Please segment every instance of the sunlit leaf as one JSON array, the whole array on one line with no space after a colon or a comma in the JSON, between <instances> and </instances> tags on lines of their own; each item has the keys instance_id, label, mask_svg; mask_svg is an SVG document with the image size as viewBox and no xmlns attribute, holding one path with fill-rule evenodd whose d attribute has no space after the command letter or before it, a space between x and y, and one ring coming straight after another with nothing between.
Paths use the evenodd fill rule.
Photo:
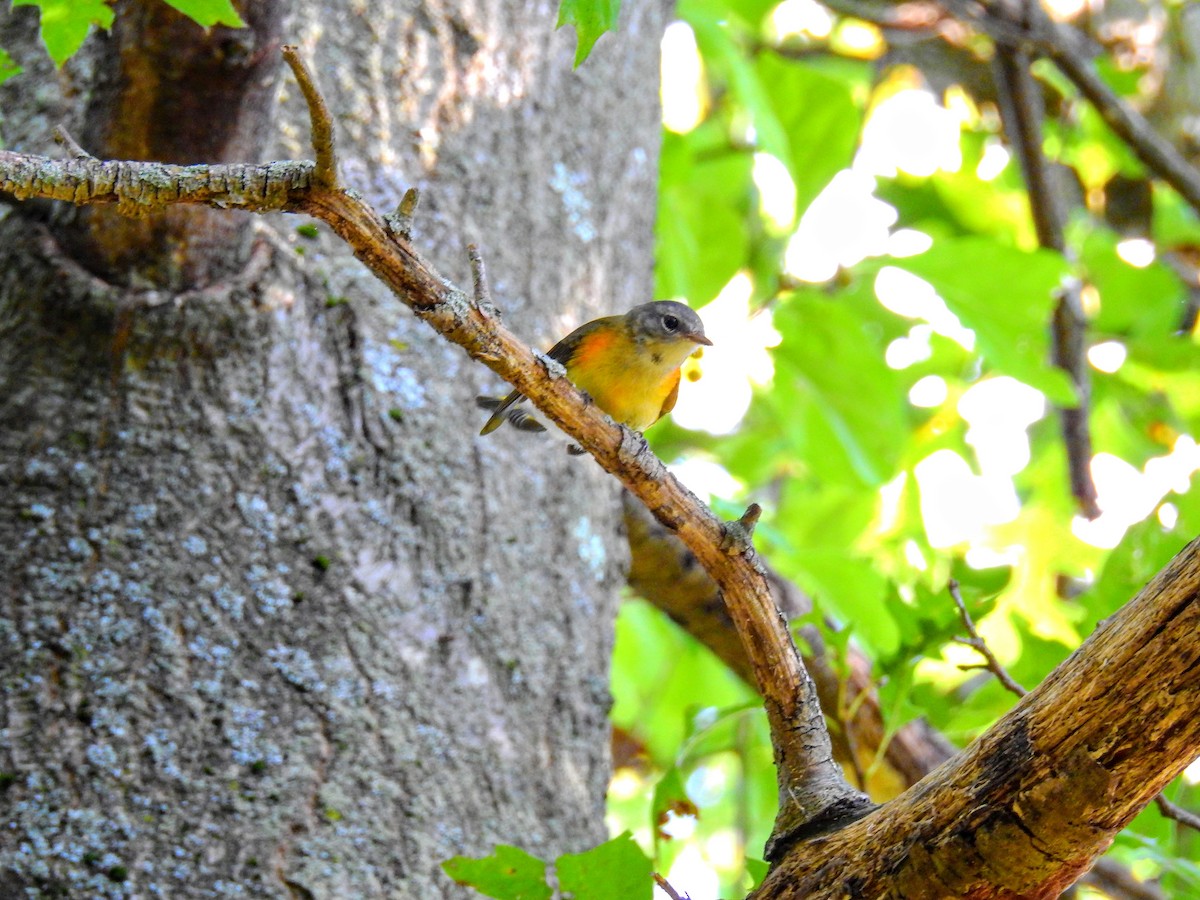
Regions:
<instances>
[{"instance_id":1,"label":"sunlit leaf","mask_svg":"<svg viewBox=\"0 0 1200 900\"><path fill-rule=\"evenodd\" d=\"M1118 255L1118 237L1107 230L1095 230L1082 242L1081 259L1086 277L1099 291L1099 312L1091 324L1095 330L1117 335L1150 333L1156 335L1170 334L1181 319L1184 296L1183 286L1178 275L1160 261L1141 268L1129 264Z\"/></svg>"},{"instance_id":2,"label":"sunlit leaf","mask_svg":"<svg viewBox=\"0 0 1200 900\"><path fill-rule=\"evenodd\" d=\"M689 717L703 707L734 707L748 702L753 695L750 689L708 650L659 611L642 602L624 603L618 616L611 682L614 704L610 715L614 724L636 735L646 746L652 758L665 766L673 762L683 742L690 732Z\"/></svg>"},{"instance_id":3,"label":"sunlit leaf","mask_svg":"<svg viewBox=\"0 0 1200 900\"><path fill-rule=\"evenodd\" d=\"M40 25L42 40L55 64L60 66L78 50L93 26L109 28L113 20L113 11L104 0L13 0L13 7L35 6L40 8Z\"/></svg>"},{"instance_id":4,"label":"sunlit leaf","mask_svg":"<svg viewBox=\"0 0 1200 900\"><path fill-rule=\"evenodd\" d=\"M614 839L582 853L565 855L558 858L556 864L559 885L563 892L578 900L650 900L653 892L652 864L632 838L628 831Z\"/></svg>"},{"instance_id":5,"label":"sunlit leaf","mask_svg":"<svg viewBox=\"0 0 1200 900\"><path fill-rule=\"evenodd\" d=\"M1049 251L1024 252L979 238L940 241L927 253L901 261L902 267L929 281L963 324L976 332L980 350L996 369L1044 392L1052 401L1071 406L1076 400L1066 374L1050 365L1049 323L1058 300L1056 296L1069 272L1063 258Z\"/></svg>"},{"instance_id":6,"label":"sunlit leaf","mask_svg":"<svg viewBox=\"0 0 1200 900\"><path fill-rule=\"evenodd\" d=\"M231 27L244 27L245 24L229 0L163 0L169 5L206 28L216 25L223 25Z\"/></svg>"},{"instance_id":7,"label":"sunlit leaf","mask_svg":"<svg viewBox=\"0 0 1200 900\"><path fill-rule=\"evenodd\" d=\"M724 152L705 149L706 131L684 135L668 135L665 140L658 210L655 283L655 296L664 299L686 297L693 306L700 306L712 299L747 262L748 244L746 212L752 191L750 156L726 148Z\"/></svg>"},{"instance_id":8,"label":"sunlit leaf","mask_svg":"<svg viewBox=\"0 0 1200 900\"><path fill-rule=\"evenodd\" d=\"M869 485L880 485L893 475L899 447L891 435L905 426L907 419L906 391L896 371L886 366L879 330L856 306L828 301L815 292L797 293L779 308L774 321L784 340L774 355L776 363L775 385L769 399L776 410L776 424L809 466L822 477L843 481L852 478Z\"/></svg>"},{"instance_id":9,"label":"sunlit leaf","mask_svg":"<svg viewBox=\"0 0 1200 900\"><path fill-rule=\"evenodd\" d=\"M485 896L501 900L548 900L553 894L545 879L545 863L516 847L500 844L490 856L479 858L457 856L443 863L441 868L457 883L473 888Z\"/></svg>"},{"instance_id":10,"label":"sunlit leaf","mask_svg":"<svg viewBox=\"0 0 1200 900\"><path fill-rule=\"evenodd\" d=\"M803 211L838 172L851 164L861 128L861 115L846 85L800 63L786 61L771 53L764 53L759 57L756 74L762 85L776 121L782 130L786 144L778 149L796 187L798 210Z\"/></svg>"}]
</instances>

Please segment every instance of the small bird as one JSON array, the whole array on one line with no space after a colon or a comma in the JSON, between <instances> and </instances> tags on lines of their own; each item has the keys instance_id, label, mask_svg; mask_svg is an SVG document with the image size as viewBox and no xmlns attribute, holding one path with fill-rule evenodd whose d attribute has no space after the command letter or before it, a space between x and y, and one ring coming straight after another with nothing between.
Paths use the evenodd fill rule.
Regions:
<instances>
[{"instance_id":1,"label":"small bird","mask_svg":"<svg viewBox=\"0 0 1200 900\"><path fill-rule=\"evenodd\" d=\"M678 395L681 365L701 345L711 346L698 315L686 305L675 301L657 301L636 306L623 315L606 317L583 324L553 346L548 355L565 367L568 378L616 421L641 432L673 409ZM479 434L487 435L508 421L520 430L545 431L535 419L514 407L526 398L515 390L501 400L480 396L479 405L494 411Z\"/></svg>"}]
</instances>

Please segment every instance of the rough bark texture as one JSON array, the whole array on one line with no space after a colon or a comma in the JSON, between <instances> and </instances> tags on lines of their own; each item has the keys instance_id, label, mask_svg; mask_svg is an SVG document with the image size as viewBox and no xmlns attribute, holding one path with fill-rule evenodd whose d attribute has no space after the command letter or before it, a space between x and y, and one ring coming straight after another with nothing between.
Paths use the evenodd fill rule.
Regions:
<instances>
[{"instance_id":1,"label":"rough bark texture","mask_svg":"<svg viewBox=\"0 0 1200 900\"><path fill-rule=\"evenodd\" d=\"M79 136L85 150L100 158L181 163L249 162L259 159L269 138L276 95L283 3L240 3L247 28L214 27L209 33L159 0L124 0L117 4L113 31L96 35L95 76ZM56 209L61 223L54 229L70 253L107 281L129 285L150 285L177 290L200 286L237 272L247 261L251 251L252 219L203 208L182 207L148 218L130 218L111 208Z\"/></svg>"},{"instance_id":2,"label":"rough bark texture","mask_svg":"<svg viewBox=\"0 0 1200 900\"><path fill-rule=\"evenodd\" d=\"M1055 898L1081 874L1122 828L1200 752L1200 538L1188 546L1137 597L1101 625L1076 652L986 734L902 796L836 834L797 845L752 896L756 899L849 897L923 899Z\"/></svg>"},{"instance_id":3,"label":"rough bark texture","mask_svg":"<svg viewBox=\"0 0 1200 900\"><path fill-rule=\"evenodd\" d=\"M546 857L602 840L610 631L622 561L616 486L590 462L518 433L479 440L472 396L497 384L400 307L334 239L297 239L294 219L279 218L258 231L248 270L182 296L110 287L64 255L54 237L25 206L0 222L0 541L4 575L0 580L0 790L9 825L0 832L0 893L82 896L465 897L437 869L443 858L509 841ZM425 192L415 239L440 270L467 284L464 242L478 240L488 259L495 298L530 341L545 343L592 314L625 308L648 297L658 116L652 91L663 8L638 5L579 73L571 73L572 37L554 32L552 4L391 4L307 4L284 21L283 39L303 43L336 117L345 180L386 209L413 183ZM2 39L33 71L3 88L5 145L45 150L53 123L78 122L100 57L84 54L56 81L17 40L32 41L32 16L17 10ZM272 157L306 155L307 117L295 88L287 89Z\"/></svg>"}]
</instances>

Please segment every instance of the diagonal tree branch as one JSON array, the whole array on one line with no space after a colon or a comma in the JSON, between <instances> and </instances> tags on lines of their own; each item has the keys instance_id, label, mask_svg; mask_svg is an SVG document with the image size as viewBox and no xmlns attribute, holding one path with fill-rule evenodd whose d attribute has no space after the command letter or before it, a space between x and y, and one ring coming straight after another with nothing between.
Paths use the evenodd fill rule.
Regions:
<instances>
[{"instance_id":1,"label":"diagonal tree branch","mask_svg":"<svg viewBox=\"0 0 1200 900\"><path fill-rule=\"evenodd\" d=\"M630 586L644 598L660 608L746 680L754 681L745 652L722 604L718 589L686 548L648 513L644 506L626 492L624 497L625 519L631 550ZM882 752L890 774L901 783L893 788L876 776L870 787L881 796L893 796L917 782L955 754L957 749L923 721L910 722L888 737L870 678L870 663L852 649L845 685L823 650L820 634L808 628L801 630L810 648L804 659L807 670L812 674L825 709L835 708L843 691L850 697L855 711L846 724L856 749L872 759ZM1099 888L1115 900L1165 900L1165 896L1156 886L1136 879L1116 859L1102 856L1080 882ZM772 588L785 617L794 618L811 613L811 601L796 586L768 568ZM840 759L852 751L849 742L833 731L834 748ZM978 638L974 623L966 613L965 632Z\"/></svg>"},{"instance_id":2,"label":"diagonal tree branch","mask_svg":"<svg viewBox=\"0 0 1200 900\"><path fill-rule=\"evenodd\" d=\"M1114 835L1200 753L1200 541L1193 541L1129 603L1099 626L1083 645L984 735L913 788L870 815L832 835L804 843L767 877L754 899L843 897L850 877L860 896L1030 898L1055 898L1090 866L1094 857L1108 848ZM905 834L904 840L885 846L871 836Z\"/></svg>"},{"instance_id":3,"label":"diagonal tree branch","mask_svg":"<svg viewBox=\"0 0 1200 900\"><path fill-rule=\"evenodd\" d=\"M808 624L798 629L809 649L804 654L805 667L812 675L826 718L839 718L839 710L851 710L841 730L832 730L835 756L848 765L857 750L857 762L869 769L882 754L891 775L885 784L882 778L871 787L876 796L894 796L953 755L956 749L922 722L909 723L890 736L876 697L870 662L852 647L842 674L832 665L819 630ZM754 684L752 667L723 604L718 587L696 561L695 557L628 492L623 497L624 519L631 552L631 564L628 580L632 589L672 618L748 683ZM767 577L777 603L786 618L792 620L812 613L812 601L793 584L767 566Z\"/></svg>"},{"instance_id":4,"label":"diagonal tree branch","mask_svg":"<svg viewBox=\"0 0 1200 900\"><path fill-rule=\"evenodd\" d=\"M848 784L834 758L815 689L773 601L764 571L749 540L754 517L748 514L740 523L724 523L672 476L639 435L612 422L565 378L561 366L534 352L501 324L492 310L440 277L362 198L338 187L328 113L308 71L292 49L286 55L309 103L318 163L292 161L256 166L181 166L74 158L63 162L0 150L0 191L21 200L38 197L84 204L113 202L125 215L146 215L180 203L256 211L304 212L324 221L349 245L357 257L423 321L509 382L648 506L658 520L682 539L720 588L731 617L745 645L770 724L782 799L776 834L778 843L830 829L872 810L871 801Z\"/></svg>"},{"instance_id":5,"label":"diagonal tree branch","mask_svg":"<svg viewBox=\"0 0 1200 900\"><path fill-rule=\"evenodd\" d=\"M1005 689L1019 698L1026 696L1029 692L1013 678L979 633L961 595L958 583L952 579L948 586L949 593L958 611L960 620L968 634L969 638L955 638L956 642L972 648L985 659L984 667L998 680ZM1159 811L1166 817L1174 820L1185 826L1200 830L1200 817L1171 802L1161 793L1154 798Z\"/></svg>"},{"instance_id":6,"label":"diagonal tree branch","mask_svg":"<svg viewBox=\"0 0 1200 900\"><path fill-rule=\"evenodd\" d=\"M658 523L637 500L626 493L624 507L632 561L629 574L630 586L682 626L746 679L752 680L748 661L713 583L683 544ZM839 692L869 691L854 698L854 713L847 723L858 747L874 758L887 736L869 678L870 664L864 659L852 659L845 689L839 685L839 675L822 652L819 634L804 661L815 680L822 704L828 709L839 703ZM923 722L911 722L894 734L884 751L890 772L901 777L902 784L890 793L886 784L872 780L872 791L881 790L882 796L892 796L923 778L956 753L954 746ZM1137 880L1117 860L1102 856L1080 881L1100 889L1113 898L1128 900L1165 900L1165 895L1152 884ZM775 593L786 616L792 618L811 612L810 601L799 589L768 569ZM834 731L834 750L840 754L851 751ZM963 627L971 636L974 622Z\"/></svg>"}]
</instances>

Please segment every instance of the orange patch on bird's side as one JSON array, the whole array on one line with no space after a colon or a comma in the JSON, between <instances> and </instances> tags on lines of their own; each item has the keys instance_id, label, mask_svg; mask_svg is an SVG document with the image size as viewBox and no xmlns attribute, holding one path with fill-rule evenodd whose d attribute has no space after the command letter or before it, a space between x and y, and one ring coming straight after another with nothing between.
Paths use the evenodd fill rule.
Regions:
<instances>
[{"instance_id":1,"label":"orange patch on bird's side","mask_svg":"<svg viewBox=\"0 0 1200 900\"><path fill-rule=\"evenodd\" d=\"M676 369L660 384L659 391L662 401L658 419L672 411L677 401L679 386L681 378L681 371Z\"/></svg>"},{"instance_id":2,"label":"orange patch on bird's side","mask_svg":"<svg viewBox=\"0 0 1200 900\"><path fill-rule=\"evenodd\" d=\"M582 364L586 366L597 361L597 357L602 355L611 348L617 337L616 333L611 330L599 330L591 334L587 335L580 340L572 356L572 364Z\"/></svg>"}]
</instances>

